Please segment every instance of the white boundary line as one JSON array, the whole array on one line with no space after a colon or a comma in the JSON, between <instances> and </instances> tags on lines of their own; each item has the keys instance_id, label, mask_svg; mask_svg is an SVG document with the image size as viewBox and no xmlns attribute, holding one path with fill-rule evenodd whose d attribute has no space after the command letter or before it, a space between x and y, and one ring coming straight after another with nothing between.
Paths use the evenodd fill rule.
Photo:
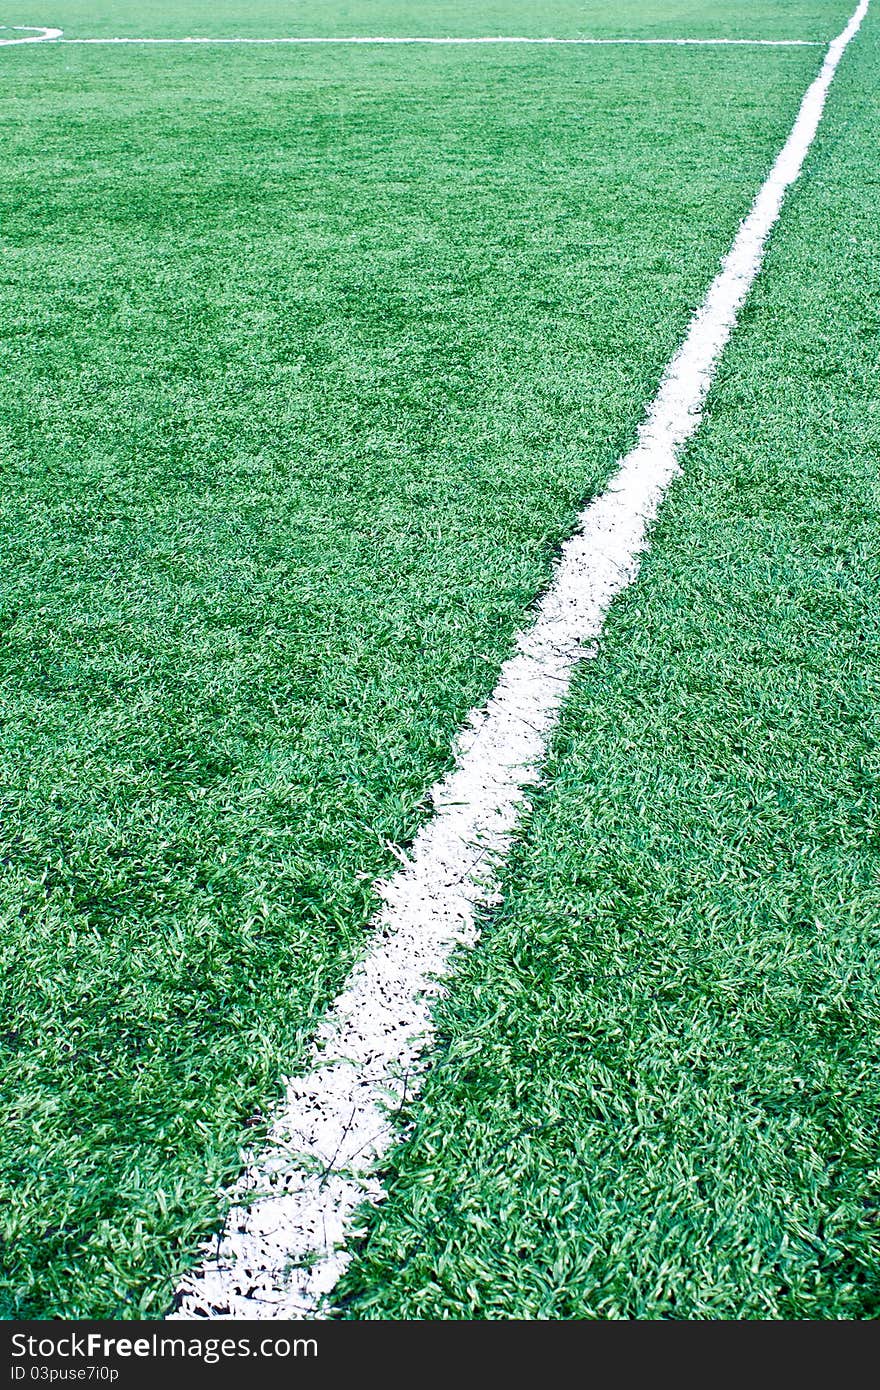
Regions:
<instances>
[{"instance_id":1,"label":"white boundary line","mask_svg":"<svg viewBox=\"0 0 880 1390\"><path fill-rule=\"evenodd\" d=\"M861 0L846 27L829 47L821 69L804 96L793 128L660 383L631 451L625 456L604 493L581 513L577 532L567 543L532 626L522 633L487 705L473 712L460 739L456 767L432 791L436 815L420 832L393 879L380 886L384 904L374 921L372 943L318 1029L309 1075L289 1080L264 1152L254 1157L231 1195L236 1202L220 1239L204 1252L204 1264L181 1280L176 1317L299 1318L320 1315L349 1258L342 1247L353 1216L364 1200L379 1201L384 1193L375 1171L398 1136L391 1111L418 1090L432 1031L431 1005L458 947L472 945L478 935L475 914L499 898L499 874L529 786L534 785L574 670L580 661L594 655L609 604L636 576L648 528L673 477L680 471L679 454L698 426L714 370L763 259L765 243L814 138L834 71L869 7Z\"/></svg>"},{"instance_id":2,"label":"white boundary line","mask_svg":"<svg viewBox=\"0 0 880 1390\"><path fill-rule=\"evenodd\" d=\"M308 36L251 37L239 36L222 37L200 36L165 37L64 37L61 29L47 29L34 37L22 39L0 39L0 45L47 42L82 45L296 45L553 45L596 46L696 46L700 47L733 46L785 47L824 46L823 40L777 39L700 38L681 37L659 38L484 36ZM26 26L12 26L21 30Z\"/></svg>"}]
</instances>

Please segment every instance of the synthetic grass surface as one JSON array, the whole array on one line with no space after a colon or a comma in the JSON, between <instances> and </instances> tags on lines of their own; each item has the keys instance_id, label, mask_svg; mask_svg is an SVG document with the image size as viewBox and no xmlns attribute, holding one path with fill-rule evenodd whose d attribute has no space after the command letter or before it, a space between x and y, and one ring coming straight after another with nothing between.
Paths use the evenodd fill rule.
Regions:
<instances>
[{"instance_id":1,"label":"synthetic grass surface","mask_svg":"<svg viewBox=\"0 0 880 1390\"><path fill-rule=\"evenodd\" d=\"M724 0L616 0L614 6L594 0L489 0L477 7L462 0L341 0L334 3L285 3L281 0L215 0L144 0L136 4L126 0L95 6L94 0L11 0L0 17L5 25L41 25L62 28L67 37L219 35L223 36L346 35L441 35L612 36L650 37L669 36L830 39L843 27L851 9L839 0Z\"/></svg>"},{"instance_id":2,"label":"synthetic grass surface","mask_svg":"<svg viewBox=\"0 0 880 1390\"><path fill-rule=\"evenodd\" d=\"M425 815L424 790L449 764L453 735L468 707L483 699L580 499L602 484L787 130L818 60L816 50L605 50L585 64L571 51L315 51L295 61L274 51L42 49L2 50L4 142L0 392L2 623L3 1092L15 1101L2 1133L3 1308L12 1316L161 1314L178 1271L217 1220L217 1185L236 1171L245 1122L274 1099L359 948L376 878L395 866L388 842L406 842Z\"/></svg>"},{"instance_id":3,"label":"synthetic grass surface","mask_svg":"<svg viewBox=\"0 0 880 1390\"><path fill-rule=\"evenodd\" d=\"M389 1179L390 1192L342 1289L350 1318L875 1318L880 1310L878 1119L880 1115L880 820L880 642L878 333L876 75L880 26L875 13L839 69L817 144L775 230L766 265L723 362L702 428L667 501L639 582L613 609L598 659L581 669L525 839L508 870L504 900L440 1010L444 1045Z\"/></svg>"}]
</instances>

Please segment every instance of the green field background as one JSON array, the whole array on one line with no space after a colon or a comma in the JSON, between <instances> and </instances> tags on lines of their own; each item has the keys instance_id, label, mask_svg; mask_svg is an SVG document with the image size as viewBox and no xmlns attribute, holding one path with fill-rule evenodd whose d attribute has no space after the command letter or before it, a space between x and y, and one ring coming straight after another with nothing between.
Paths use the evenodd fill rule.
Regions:
<instances>
[{"instance_id":1,"label":"green field background","mask_svg":"<svg viewBox=\"0 0 880 1390\"><path fill-rule=\"evenodd\" d=\"M3 1094L10 1105L0 1140L1 1307L6 1316L160 1316L180 1271L219 1220L218 1194L291 1070L302 1065L317 1018L363 947L376 881L429 813L426 788L451 765L454 736L469 708L484 699L581 503L603 486L786 133L821 56L818 49L389 50L119 49L35 45L1 50L0 281L0 970ZM763 8L760 29L829 31L841 25L838 7ZM3 22L99 26L82 6L61 5L57 14L4 12ZM105 32L135 31L157 10L101 11ZM332 22L378 28L379 12L362 5ZM266 28L288 28L285 7L270 7ZM442 31L453 19L435 7L423 21ZM672 22L641 5L642 29ZM702 25L734 22L701 6ZM199 16L174 8L182 32ZM232 22L212 5L215 32Z\"/></svg>"},{"instance_id":2,"label":"green field background","mask_svg":"<svg viewBox=\"0 0 880 1390\"><path fill-rule=\"evenodd\" d=\"M299 35L438 35L613 36L648 37L673 36L831 39L844 25L850 8L836 0L728 0L672 0L664 5L652 0L621 0L612 5L593 0L555 0L533 4L530 0L493 0L478 6L459 0L354 0L350 3L282 3L278 0L253 0L245 5L234 0L149 0L136 4L122 0L96 8L93 0L13 0L3 6L0 23L62 27L68 36Z\"/></svg>"}]
</instances>

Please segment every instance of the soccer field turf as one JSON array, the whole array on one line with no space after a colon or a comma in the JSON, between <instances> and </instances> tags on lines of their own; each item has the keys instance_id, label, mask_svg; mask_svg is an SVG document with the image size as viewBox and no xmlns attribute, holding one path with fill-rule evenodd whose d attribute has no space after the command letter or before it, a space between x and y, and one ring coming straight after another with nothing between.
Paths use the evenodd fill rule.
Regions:
<instances>
[{"instance_id":1,"label":"soccer field turf","mask_svg":"<svg viewBox=\"0 0 880 1390\"><path fill-rule=\"evenodd\" d=\"M199 1245L223 1220L219 1194L281 1094L281 1077L304 1067L317 1022L362 950L379 880L430 813L427 789L447 769L466 712L486 698L582 502L602 490L792 123L822 47L94 47L60 43L0 48L4 129L0 383L2 587L3 1087L14 1107L2 1139L3 1308L7 1316L161 1316ZM876 109L876 22L871 14L842 67L804 176L796 185L637 584L613 611L600 657L581 669L504 893L441 1007L442 1047L368 1235L340 1291L346 1314L371 1317L868 1316L876 1312L876 972L877 492L875 175L867 101ZM525 8L365 5L338 12L166 4L3 12L3 23L57 25L67 37L411 33L832 38L849 16L838 3Z\"/></svg>"}]
</instances>

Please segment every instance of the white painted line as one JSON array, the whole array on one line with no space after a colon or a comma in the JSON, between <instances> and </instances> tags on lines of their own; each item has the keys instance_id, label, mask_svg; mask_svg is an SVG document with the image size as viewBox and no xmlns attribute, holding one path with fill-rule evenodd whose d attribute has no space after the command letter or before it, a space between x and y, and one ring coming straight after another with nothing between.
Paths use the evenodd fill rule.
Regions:
<instances>
[{"instance_id":1,"label":"white painted line","mask_svg":"<svg viewBox=\"0 0 880 1390\"><path fill-rule=\"evenodd\" d=\"M426 43L430 44L497 43L533 43L574 44L578 46L618 47L622 44L638 47L697 47L702 50L718 47L758 47L765 49L816 49L825 45L822 39L558 39L551 35L532 38L514 33L500 33L496 35L459 36L447 35L356 35L280 36L276 38L257 39L234 35L229 38L215 38L209 35L186 35L178 39L148 38L123 38L65 39L63 29L42 29L33 39L0 39L0 43L87 43L107 44L130 43L164 44L171 43L293 43L297 44L318 43ZM13 25L13 29L25 29L25 25Z\"/></svg>"},{"instance_id":2,"label":"white painted line","mask_svg":"<svg viewBox=\"0 0 880 1390\"><path fill-rule=\"evenodd\" d=\"M14 38L0 37L0 46L8 46L53 41L58 41L62 36L63 30L55 28L43 28L36 26L10 26L0 25L0 32L10 33L24 33L30 37Z\"/></svg>"},{"instance_id":3,"label":"white painted line","mask_svg":"<svg viewBox=\"0 0 880 1390\"><path fill-rule=\"evenodd\" d=\"M308 1076L290 1079L265 1151L253 1157L231 1196L236 1204L217 1245L204 1251L204 1264L182 1280L176 1317L289 1318L319 1316L349 1258L342 1246L359 1204L384 1195L376 1170L397 1137L392 1112L418 1090L432 1033L431 1003L458 947L472 945L477 935L475 912L499 898L499 874L529 786L535 783L576 664L594 654L609 604L635 577L649 526L671 480L680 471L679 454L697 427L718 360L761 264L766 240L815 136L833 73L869 6L862 0L845 29L829 48L820 72L805 94L794 126L664 375L631 452L623 459L604 494L582 512L577 532L565 546L551 584L485 707L473 712L460 739L455 769L432 790L436 813L416 838L409 858L380 890L385 903L375 919L372 943L319 1028Z\"/></svg>"},{"instance_id":4,"label":"white painted line","mask_svg":"<svg viewBox=\"0 0 880 1390\"><path fill-rule=\"evenodd\" d=\"M250 39L236 36L226 39L189 35L180 39L121 38L117 39L60 39L60 43L161 43L201 43L206 44L229 43L289 43L298 44L321 43L344 44L360 43L375 44L389 43L404 44L423 43L440 45L486 43L576 44L576 46L619 47L623 44L638 47L697 47L702 50L717 47L762 47L766 49L819 49L825 45L823 39L583 39L527 38L523 35L486 35L479 38L429 38L421 36L396 36L388 35L335 37Z\"/></svg>"}]
</instances>

